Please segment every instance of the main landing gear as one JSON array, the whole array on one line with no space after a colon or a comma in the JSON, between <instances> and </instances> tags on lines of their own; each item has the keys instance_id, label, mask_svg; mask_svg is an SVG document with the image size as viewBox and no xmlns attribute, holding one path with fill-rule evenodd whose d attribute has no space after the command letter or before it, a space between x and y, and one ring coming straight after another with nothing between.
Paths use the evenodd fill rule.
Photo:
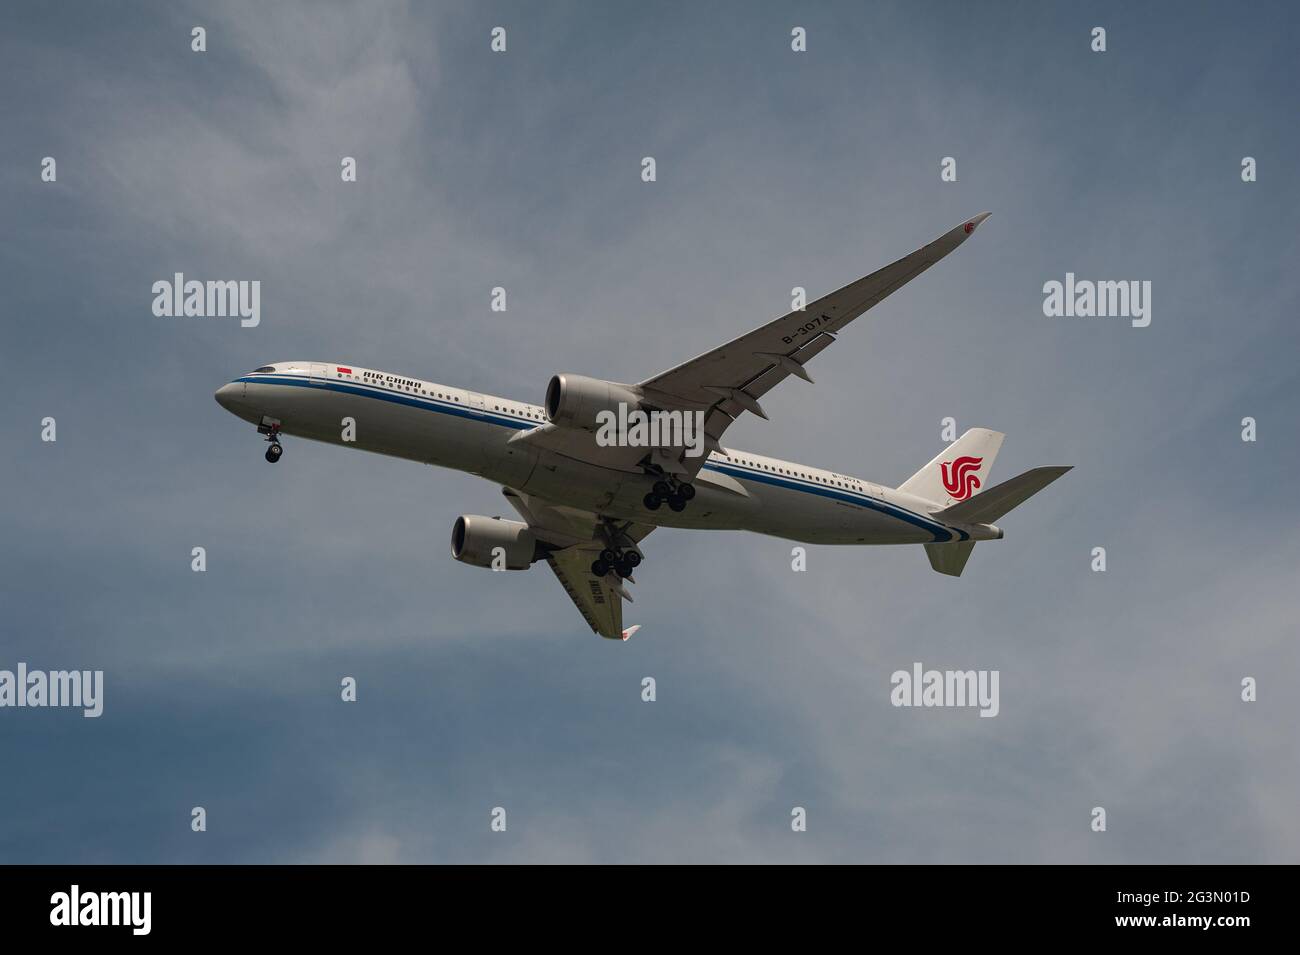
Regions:
<instances>
[{"instance_id":1,"label":"main landing gear","mask_svg":"<svg viewBox=\"0 0 1300 955\"><path fill-rule=\"evenodd\" d=\"M652 490L644 496L643 503L646 508L653 511L658 509L663 503L667 503L670 509L675 512L680 512L684 510L688 502L695 497L696 491L693 485L689 483L680 482L672 478L657 480L654 484Z\"/></svg>"},{"instance_id":2,"label":"main landing gear","mask_svg":"<svg viewBox=\"0 0 1300 955\"><path fill-rule=\"evenodd\" d=\"M613 570L622 580L630 578L634 569L642 563L642 556L635 546L635 541L626 534L629 523L621 525L607 518L602 521L600 533L606 544L590 567L591 573L598 578L603 578Z\"/></svg>"},{"instance_id":3,"label":"main landing gear","mask_svg":"<svg viewBox=\"0 0 1300 955\"><path fill-rule=\"evenodd\" d=\"M258 432L267 436L266 440L269 444L265 454L265 459L270 463L277 463L283 453L283 449L278 439L281 426L279 422L265 419L258 427Z\"/></svg>"},{"instance_id":4,"label":"main landing gear","mask_svg":"<svg viewBox=\"0 0 1300 955\"><path fill-rule=\"evenodd\" d=\"M599 578L603 578L612 570L621 578L626 579L631 577L634 569L643 561L640 553L633 549L625 550L618 548L607 548L602 550L597 560L593 561L590 568L592 574Z\"/></svg>"}]
</instances>

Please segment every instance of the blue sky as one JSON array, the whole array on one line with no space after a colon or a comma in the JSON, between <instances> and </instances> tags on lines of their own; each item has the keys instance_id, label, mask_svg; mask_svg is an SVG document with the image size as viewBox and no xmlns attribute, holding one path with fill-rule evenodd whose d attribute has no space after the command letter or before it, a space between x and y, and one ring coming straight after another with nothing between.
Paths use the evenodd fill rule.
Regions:
<instances>
[{"instance_id":1,"label":"blue sky","mask_svg":"<svg viewBox=\"0 0 1300 955\"><path fill-rule=\"evenodd\" d=\"M0 709L0 862L578 861L627 862L1295 862L1300 856L1297 677L1297 244L1294 11L1284 4L549 4L192 4L18 5L0 39L3 317L0 336L11 386L3 412L2 667L104 669L105 713ZM811 548L807 573L790 572L790 543L747 535L657 531L628 618L645 629L617 647L592 636L547 571L497 576L452 562L446 540L457 513L500 513L499 489L471 477L294 440L271 469L254 434L211 400L218 385L268 360L340 360L537 402L555 371L638 381L785 312L796 284L814 297L868 273L984 209L994 214L969 244L859 321L816 361L814 388L793 381L764 400L772 421L741 420L727 443L896 485L939 450L941 418L1007 432L998 478L1041 464L1075 464L1067 477L1003 521L1008 539L979 547L960 580L933 575L920 548ZM1001 713L892 708L888 676L912 665L1001 670ZM174 274L262 281L262 324L155 318L150 288ZM1041 286L1065 276L1152 281L1153 323L1044 317ZM340 157L358 157L359 182L340 182ZM358 679L359 702L339 702L341 677ZM808 832L790 832L790 807L808 809ZM491 27L507 28L508 52L489 52ZM1089 831L1092 806L1107 808L1108 832ZM808 52L790 52L791 27L807 28ZM57 158L58 182L40 182L41 157ZM192 26L206 26L208 52L190 52ZM488 831L493 806L508 809L508 831ZM640 182L641 157L656 157L658 182ZM1259 680L1259 702L1240 702L1244 676ZM958 182L939 181L942 157L957 158ZM1241 157L1258 159L1258 182L1241 182ZM191 547L207 548L208 571L190 572ZM1093 26L1107 28L1107 53L1088 49ZM190 807L202 805L209 831L190 832ZM496 285L508 289L509 311L488 310ZM43 417L58 419L58 442L39 440ZM1242 417L1258 420L1259 441L1240 441ZM640 701L642 677L657 679L657 702ZM1090 571L1095 546L1107 548L1108 571Z\"/></svg>"}]
</instances>

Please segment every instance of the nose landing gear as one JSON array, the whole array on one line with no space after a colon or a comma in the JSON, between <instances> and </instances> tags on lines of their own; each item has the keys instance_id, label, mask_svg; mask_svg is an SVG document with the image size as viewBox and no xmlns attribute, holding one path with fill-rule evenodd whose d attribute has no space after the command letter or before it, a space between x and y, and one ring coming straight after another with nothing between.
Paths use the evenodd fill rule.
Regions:
<instances>
[{"instance_id":1,"label":"nose landing gear","mask_svg":"<svg viewBox=\"0 0 1300 955\"><path fill-rule=\"evenodd\" d=\"M654 483L652 491L644 496L643 503L648 510L657 510L663 503L667 503L671 510L675 512L680 512L684 510L688 502L695 497L696 491L692 483L679 482L674 478L660 479Z\"/></svg>"},{"instance_id":2,"label":"nose landing gear","mask_svg":"<svg viewBox=\"0 0 1300 955\"><path fill-rule=\"evenodd\" d=\"M276 463L282 455L283 449L278 439L281 427L280 422L274 419L264 418L262 422L258 427L258 432L267 436L266 441L270 444L265 453L265 459L270 463Z\"/></svg>"}]
</instances>

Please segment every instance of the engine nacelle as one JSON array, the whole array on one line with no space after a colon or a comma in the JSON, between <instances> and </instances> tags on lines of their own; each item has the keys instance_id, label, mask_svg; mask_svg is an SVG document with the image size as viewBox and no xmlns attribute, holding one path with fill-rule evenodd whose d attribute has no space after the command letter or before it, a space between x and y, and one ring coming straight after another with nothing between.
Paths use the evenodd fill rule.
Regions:
<instances>
[{"instance_id":1,"label":"engine nacelle","mask_svg":"<svg viewBox=\"0 0 1300 955\"><path fill-rule=\"evenodd\" d=\"M476 566L491 568L497 566L509 570L520 570L530 568L536 549L536 537L525 523L477 515L460 515L453 525L451 540L451 552L454 559Z\"/></svg>"},{"instance_id":2,"label":"engine nacelle","mask_svg":"<svg viewBox=\"0 0 1300 955\"><path fill-rule=\"evenodd\" d=\"M602 411L618 412L620 403L626 405L628 411L640 409L641 397L624 385L572 374L559 374L552 377L547 388L545 400L545 412L549 421L554 425L594 431L600 426L595 416Z\"/></svg>"}]
</instances>

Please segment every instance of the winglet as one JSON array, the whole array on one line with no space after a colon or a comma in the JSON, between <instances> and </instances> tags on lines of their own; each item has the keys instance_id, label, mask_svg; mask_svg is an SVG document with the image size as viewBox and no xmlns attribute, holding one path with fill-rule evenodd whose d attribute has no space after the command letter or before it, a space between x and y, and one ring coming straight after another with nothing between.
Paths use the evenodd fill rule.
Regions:
<instances>
[{"instance_id":1,"label":"winglet","mask_svg":"<svg viewBox=\"0 0 1300 955\"><path fill-rule=\"evenodd\" d=\"M641 629L641 625L634 625L621 631L621 640L625 642L632 636Z\"/></svg>"},{"instance_id":2,"label":"winglet","mask_svg":"<svg viewBox=\"0 0 1300 955\"><path fill-rule=\"evenodd\" d=\"M952 230L955 235L960 229L960 235L957 236L959 240L963 240L971 235L980 224L989 217L991 213L985 212L979 214L966 222L956 229Z\"/></svg>"}]
</instances>

